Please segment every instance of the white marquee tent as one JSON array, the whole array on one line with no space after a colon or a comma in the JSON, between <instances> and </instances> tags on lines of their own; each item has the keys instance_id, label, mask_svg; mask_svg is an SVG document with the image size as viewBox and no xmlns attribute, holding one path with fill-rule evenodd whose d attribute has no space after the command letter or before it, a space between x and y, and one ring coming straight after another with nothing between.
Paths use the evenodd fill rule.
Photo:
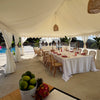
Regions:
<instances>
[{"instance_id":1,"label":"white marquee tent","mask_svg":"<svg viewBox=\"0 0 100 100\"><path fill-rule=\"evenodd\" d=\"M91 35L99 34L100 32L100 14L88 14L87 10L88 2L90 0L1 0L0 3L0 29L2 30L7 29L5 30L13 34L19 34L20 36L29 37L33 36L36 37L61 37L66 35L70 37L71 36L89 35L93 34ZM53 29L53 25L56 24L59 26L59 30L58 32L54 32Z\"/></svg>"},{"instance_id":2,"label":"white marquee tent","mask_svg":"<svg viewBox=\"0 0 100 100\"><path fill-rule=\"evenodd\" d=\"M11 33L12 34L14 34L15 38L22 37L61 37L65 36L65 35L69 37L78 36L85 36L94 35L98 36L100 33L100 14L88 14L87 10L88 6L88 1L90 0L0 0L0 30L5 38L6 41L10 40ZM57 24L59 28L59 31L54 32L53 30L53 26L56 24ZM11 58L10 60L11 55L8 55L8 51L7 53L9 61L13 62ZM17 58L21 58L20 57L16 55L16 57L17 61L19 61ZM8 45L8 49L10 48L10 44L5 43ZM86 42L86 38L82 38L85 39L82 41ZM15 68L14 66L14 69L10 72L14 72ZM16 50L18 50L17 46L17 42L16 45ZM9 71L7 72L6 70L6 73L10 73ZM10 66L10 64L7 65ZM18 43L17 39L16 40Z\"/></svg>"}]
</instances>

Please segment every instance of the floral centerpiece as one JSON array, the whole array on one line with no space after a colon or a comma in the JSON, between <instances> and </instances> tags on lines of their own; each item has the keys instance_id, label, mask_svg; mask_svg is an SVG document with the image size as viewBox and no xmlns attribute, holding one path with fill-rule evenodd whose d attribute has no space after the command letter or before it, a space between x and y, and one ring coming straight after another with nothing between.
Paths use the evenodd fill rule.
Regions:
<instances>
[{"instance_id":1,"label":"floral centerpiece","mask_svg":"<svg viewBox=\"0 0 100 100\"><path fill-rule=\"evenodd\" d=\"M37 80L37 85L36 96L36 100L42 100L49 95L49 88L47 84L43 83L43 80L41 78Z\"/></svg>"}]
</instances>

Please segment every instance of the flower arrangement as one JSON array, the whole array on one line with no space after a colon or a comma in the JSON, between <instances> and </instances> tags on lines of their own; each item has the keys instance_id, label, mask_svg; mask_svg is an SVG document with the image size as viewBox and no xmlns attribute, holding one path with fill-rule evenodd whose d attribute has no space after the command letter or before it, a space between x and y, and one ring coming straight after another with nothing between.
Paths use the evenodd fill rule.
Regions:
<instances>
[{"instance_id":1,"label":"flower arrangement","mask_svg":"<svg viewBox=\"0 0 100 100\"><path fill-rule=\"evenodd\" d=\"M37 80L37 85L36 96L36 100L41 100L48 96L49 94L49 88L47 84L43 83L43 80L41 78Z\"/></svg>"}]
</instances>

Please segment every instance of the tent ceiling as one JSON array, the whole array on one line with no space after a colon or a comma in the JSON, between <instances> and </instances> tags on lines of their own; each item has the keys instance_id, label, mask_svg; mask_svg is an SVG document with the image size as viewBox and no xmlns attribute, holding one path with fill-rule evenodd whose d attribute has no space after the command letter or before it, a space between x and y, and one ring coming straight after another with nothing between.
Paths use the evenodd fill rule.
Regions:
<instances>
[{"instance_id":1,"label":"tent ceiling","mask_svg":"<svg viewBox=\"0 0 100 100\"><path fill-rule=\"evenodd\" d=\"M95 34L99 34L100 32L100 14L88 14L87 9L88 4L88 0L0 0L0 28L5 28L14 33L15 34L20 34L20 36L25 36L29 37L33 36L38 37L61 37L66 35L69 36L74 36ZM59 30L58 32L54 32L53 29L53 25L56 24L59 26ZM55 18L55 11L56 13L56 21Z\"/></svg>"}]
</instances>

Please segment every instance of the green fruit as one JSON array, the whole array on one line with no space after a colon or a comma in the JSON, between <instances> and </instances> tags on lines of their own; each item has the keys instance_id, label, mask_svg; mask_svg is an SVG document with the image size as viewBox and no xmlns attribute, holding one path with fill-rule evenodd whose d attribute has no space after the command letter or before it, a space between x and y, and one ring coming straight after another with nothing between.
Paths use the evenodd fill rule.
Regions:
<instances>
[{"instance_id":1,"label":"green fruit","mask_svg":"<svg viewBox=\"0 0 100 100\"><path fill-rule=\"evenodd\" d=\"M30 84L35 85L36 84L36 80L37 79L33 78L30 80Z\"/></svg>"},{"instance_id":2,"label":"green fruit","mask_svg":"<svg viewBox=\"0 0 100 100\"><path fill-rule=\"evenodd\" d=\"M21 78L25 81L29 81L31 78L28 76L24 76Z\"/></svg>"},{"instance_id":3,"label":"green fruit","mask_svg":"<svg viewBox=\"0 0 100 100\"><path fill-rule=\"evenodd\" d=\"M33 74L31 74L31 78L35 78L35 75Z\"/></svg>"},{"instance_id":4,"label":"green fruit","mask_svg":"<svg viewBox=\"0 0 100 100\"><path fill-rule=\"evenodd\" d=\"M31 73L32 72L29 71L25 72L26 75L31 77Z\"/></svg>"},{"instance_id":5,"label":"green fruit","mask_svg":"<svg viewBox=\"0 0 100 100\"><path fill-rule=\"evenodd\" d=\"M23 81L21 78L19 81L19 87L22 80Z\"/></svg>"},{"instance_id":6,"label":"green fruit","mask_svg":"<svg viewBox=\"0 0 100 100\"><path fill-rule=\"evenodd\" d=\"M25 81L22 80L19 82L19 86L21 90L23 90L27 89L28 85L29 84Z\"/></svg>"},{"instance_id":7,"label":"green fruit","mask_svg":"<svg viewBox=\"0 0 100 100\"><path fill-rule=\"evenodd\" d=\"M34 86L33 85L29 85L28 89L30 90L34 88Z\"/></svg>"},{"instance_id":8,"label":"green fruit","mask_svg":"<svg viewBox=\"0 0 100 100\"><path fill-rule=\"evenodd\" d=\"M22 80L22 77L19 81L19 84Z\"/></svg>"},{"instance_id":9,"label":"green fruit","mask_svg":"<svg viewBox=\"0 0 100 100\"><path fill-rule=\"evenodd\" d=\"M24 74L23 73L21 77L26 76L28 75L25 73Z\"/></svg>"}]
</instances>

